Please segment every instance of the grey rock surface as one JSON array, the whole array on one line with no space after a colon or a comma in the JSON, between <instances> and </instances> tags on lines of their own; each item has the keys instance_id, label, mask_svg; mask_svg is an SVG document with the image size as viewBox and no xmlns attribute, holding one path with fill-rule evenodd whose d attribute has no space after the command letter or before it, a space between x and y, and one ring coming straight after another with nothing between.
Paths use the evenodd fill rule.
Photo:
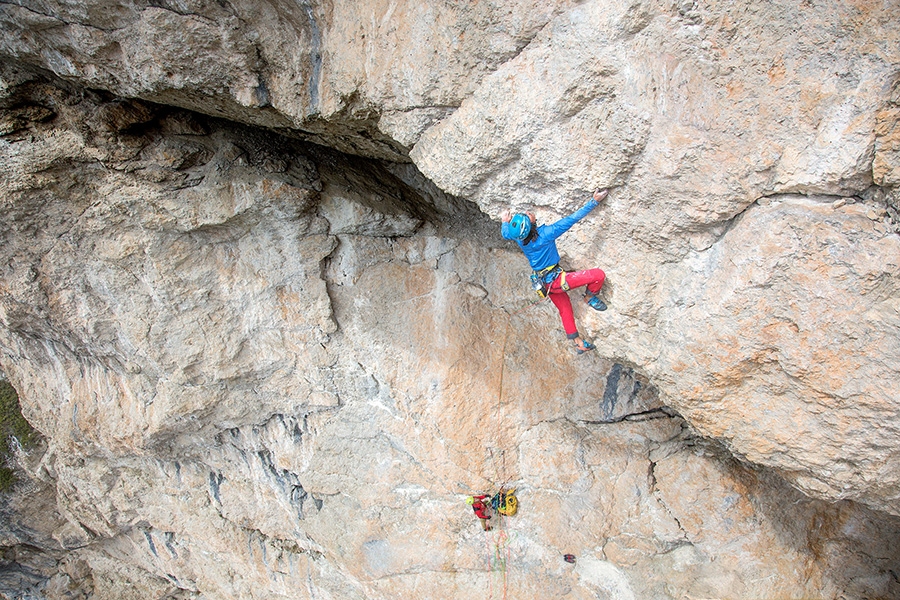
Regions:
<instances>
[{"instance_id":1,"label":"grey rock surface","mask_svg":"<svg viewBox=\"0 0 900 600\"><path fill-rule=\"evenodd\" d=\"M19 391L25 415L46 437L47 448L21 459L28 480L3 502L4 590L18 587L46 597L338 598L455 597L506 591L524 598L896 597L898 589L900 353L898 9L890 4L588 2L575 3L180 3L26 2L0 5L0 215L0 367ZM544 223L580 207L596 186L612 186L608 200L559 241L566 266L607 271L603 314L575 307L580 330L598 345L593 355L574 357L549 303L529 306L526 263L515 246L500 239L497 219L504 208L533 209ZM522 511L485 535L463 500L501 485L517 486Z\"/></svg>"}]
</instances>

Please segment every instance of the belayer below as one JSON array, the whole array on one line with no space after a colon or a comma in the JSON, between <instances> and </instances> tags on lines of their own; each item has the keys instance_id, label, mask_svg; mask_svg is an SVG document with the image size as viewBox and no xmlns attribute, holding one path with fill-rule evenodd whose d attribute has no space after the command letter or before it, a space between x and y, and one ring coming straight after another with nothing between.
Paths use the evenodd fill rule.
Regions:
<instances>
[{"instance_id":1,"label":"belayer below","mask_svg":"<svg viewBox=\"0 0 900 600\"><path fill-rule=\"evenodd\" d=\"M491 531L493 528L490 523L491 515L491 498L487 495L478 495L476 496L469 496L466 501L468 505L472 506L474 512L480 521L485 532L486 531Z\"/></svg>"},{"instance_id":2,"label":"belayer below","mask_svg":"<svg viewBox=\"0 0 900 600\"><path fill-rule=\"evenodd\" d=\"M501 233L504 238L515 240L523 251L534 272L531 277L534 289L542 298L548 296L558 309L568 339L573 340L578 354L594 349L594 345L580 337L575 322L572 306L567 292L571 289L586 286L584 302L597 311L606 310L607 306L598 296L605 279L605 272L598 268L565 273L559 265L560 258L556 243L557 239L596 207L608 196L608 190L598 189L582 208L550 225L536 225L535 216L529 212L512 215L508 209L501 214Z\"/></svg>"}]
</instances>

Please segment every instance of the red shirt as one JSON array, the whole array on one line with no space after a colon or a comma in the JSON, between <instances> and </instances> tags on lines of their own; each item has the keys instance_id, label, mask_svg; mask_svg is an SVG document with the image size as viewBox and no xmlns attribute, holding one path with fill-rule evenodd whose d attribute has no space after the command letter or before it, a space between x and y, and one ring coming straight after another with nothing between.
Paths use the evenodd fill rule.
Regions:
<instances>
[{"instance_id":1,"label":"red shirt","mask_svg":"<svg viewBox=\"0 0 900 600\"><path fill-rule=\"evenodd\" d=\"M473 496L475 501L472 505L473 510L478 518L483 519L491 519L489 512L488 514L489 506L483 501L489 497L485 495Z\"/></svg>"}]
</instances>

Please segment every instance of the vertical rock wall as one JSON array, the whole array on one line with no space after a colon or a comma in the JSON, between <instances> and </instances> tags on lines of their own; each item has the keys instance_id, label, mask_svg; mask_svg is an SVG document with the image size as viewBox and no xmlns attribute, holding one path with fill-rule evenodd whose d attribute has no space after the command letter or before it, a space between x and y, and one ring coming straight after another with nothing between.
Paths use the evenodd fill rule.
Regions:
<instances>
[{"instance_id":1,"label":"vertical rock wall","mask_svg":"<svg viewBox=\"0 0 900 600\"><path fill-rule=\"evenodd\" d=\"M900 328L897 216L897 10L888 4L590 2L531 5L413 3L78 5L20 3L0 6L3 275L0 290L0 366L20 392L25 415L46 437L46 448L20 458L30 477L3 501L4 593L49 597L376 598L515 594L521 597L893 597L898 595L897 346ZM498 238L495 217L505 206L533 207L543 221L575 209L594 185L615 186L608 202L562 239L563 260L572 268L604 267L608 312L575 314L599 352L575 358L549 304L529 305L526 265L517 249ZM484 534L463 498L504 485L517 487L521 512Z\"/></svg>"},{"instance_id":2,"label":"vertical rock wall","mask_svg":"<svg viewBox=\"0 0 900 600\"><path fill-rule=\"evenodd\" d=\"M6 137L6 161L16 169L6 191L3 366L22 393L25 414L47 437L47 448L25 458L31 477L6 503L8 549L7 589L31 589L47 597L304 597L379 598L514 593L523 597L640 597L689 594L747 596L893 594L897 522L852 503L831 505L804 497L774 476L737 463L662 404L655 386L634 369L598 356L573 357L557 329L557 316L548 304L532 305L521 284L527 275L520 255L497 238L494 225L463 203L426 186L409 168L384 166L171 109L71 91L36 81L17 90L21 107L40 98L54 118L24 125ZM483 533L463 498L504 484L517 487L521 512Z\"/></svg>"}]
</instances>

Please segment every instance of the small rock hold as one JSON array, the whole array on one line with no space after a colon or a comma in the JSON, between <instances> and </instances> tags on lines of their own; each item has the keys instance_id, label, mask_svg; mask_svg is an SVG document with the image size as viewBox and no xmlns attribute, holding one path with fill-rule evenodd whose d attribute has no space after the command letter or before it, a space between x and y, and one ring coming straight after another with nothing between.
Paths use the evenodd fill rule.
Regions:
<instances>
[{"instance_id":1,"label":"small rock hold","mask_svg":"<svg viewBox=\"0 0 900 600\"><path fill-rule=\"evenodd\" d=\"M695 8L696 4L694 0L683 0L678 3L678 7L677 9L680 14L684 16L687 13L691 11Z\"/></svg>"},{"instance_id":2,"label":"small rock hold","mask_svg":"<svg viewBox=\"0 0 900 600\"><path fill-rule=\"evenodd\" d=\"M842 198L837 200L832 204L833 209L837 209L847 204L847 202L846 198Z\"/></svg>"},{"instance_id":3,"label":"small rock hold","mask_svg":"<svg viewBox=\"0 0 900 600\"><path fill-rule=\"evenodd\" d=\"M481 286L473 283L466 283L464 287L465 291L471 296L478 299L485 298L488 294L487 290Z\"/></svg>"}]
</instances>

